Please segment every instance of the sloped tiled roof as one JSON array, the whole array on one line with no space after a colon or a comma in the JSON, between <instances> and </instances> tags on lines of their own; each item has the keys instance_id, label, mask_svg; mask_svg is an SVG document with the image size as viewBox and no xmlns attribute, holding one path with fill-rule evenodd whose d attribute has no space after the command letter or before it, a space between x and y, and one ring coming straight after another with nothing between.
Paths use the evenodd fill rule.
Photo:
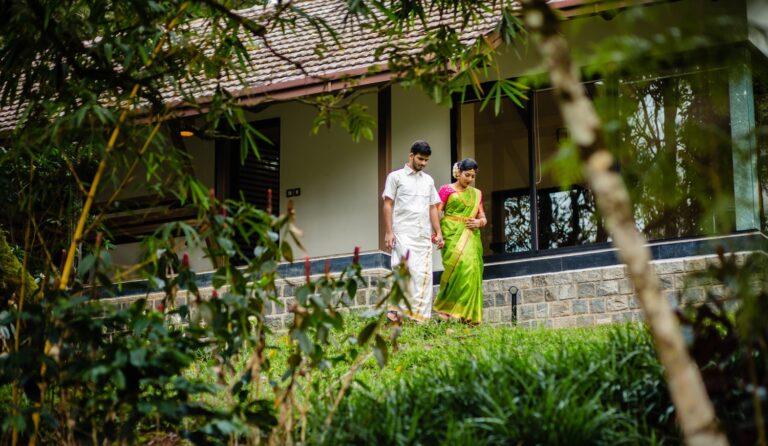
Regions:
<instances>
[{"instance_id":1,"label":"sloped tiled roof","mask_svg":"<svg viewBox=\"0 0 768 446\"><path fill-rule=\"evenodd\" d=\"M194 88L194 96L203 102L219 87L224 88L237 97L264 99L266 94L278 100L287 97L285 92L298 89L302 91L290 93L292 97L319 92L326 88L329 80L364 74L370 69L378 67L379 72L386 72L386 55L377 60L375 50L386 43L385 37L369 29L362 28L353 21L346 21L346 0L303 0L297 4L308 16L321 17L338 33L338 45L326 36L324 43L327 48L321 57L315 50L321 41L319 34L306 24L281 30L277 29L269 32L265 38L272 51L259 40L253 40L250 48L251 64L247 72L242 74L242 80L233 75L226 78L207 80ZM500 20L500 15L497 9L462 30L463 40L469 41L492 32ZM16 125L19 108L18 104L0 109L0 132L9 131ZM458 26L459 20L451 14L441 17L433 13L427 26L442 24ZM417 28L406 34L400 43L416 44L422 35ZM170 86L162 95L168 103L180 103L180 98ZM569 7L583 2L583 0L549 0L555 7ZM253 8L240 11L241 16L256 18L264 10ZM299 63L304 69L299 69L294 62ZM205 26L202 21L197 26ZM282 56L278 57L272 50Z\"/></svg>"}]
</instances>

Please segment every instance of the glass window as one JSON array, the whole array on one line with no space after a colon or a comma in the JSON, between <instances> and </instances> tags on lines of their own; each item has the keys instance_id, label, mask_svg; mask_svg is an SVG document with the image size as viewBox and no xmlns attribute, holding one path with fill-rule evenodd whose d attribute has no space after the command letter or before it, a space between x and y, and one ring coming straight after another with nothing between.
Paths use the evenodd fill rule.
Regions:
<instances>
[{"instance_id":1,"label":"glass window","mask_svg":"<svg viewBox=\"0 0 768 446\"><path fill-rule=\"evenodd\" d=\"M538 227L538 249L550 249L588 244L607 241L607 235L598 216L594 199L586 184L574 184L563 189L558 179L541 166L556 155L561 145L568 137L568 133L559 111L559 107L552 89L535 91L533 95L533 117L535 132L534 138L537 163L535 172L536 180ZM585 84L588 93L593 96L596 94L596 83Z\"/></svg>"},{"instance_id":2,"label":"glass window","mask_svg":"<svg viewBox=\"0 0 768 446\"><path fill-rule=\"evenodd\" d=\"M734 162L730 126L729 79L726 70L711 70L671 76L658 76L607 83L599 81L585 83L586 92L602 107L611 107L606 121L606 139L617 155L617 169L621 170L630 193L638 226L648 239L654 240L733 231L735 225L733 166ZM542 166L554 157L568 136L553 89L529 91L527 105L522 109L504 98L499 115L490 106L482 110L479 101L460 105L457 141L459 158L474 157L480 166L476 186L484 193L484 207L490 223L482 231L485 254L538 252L546 250L608 242L609 238L599 216L594 198L586 183L565 186Z\"/></svg>"},{"instance_id":3,"label":"glass window","mask_svg":"<svg viewBox=\"0 0 768 446\"><path fill-rule=\"evenodd\" d=\"M621 169L634 204L635 220L648 239L663 239L730 231L734 228L733 185L733 163L731 145L727 73L722 70L621 82L619 86L618 109L622 125L619 152Z\"/></svg>"}]
</instances>

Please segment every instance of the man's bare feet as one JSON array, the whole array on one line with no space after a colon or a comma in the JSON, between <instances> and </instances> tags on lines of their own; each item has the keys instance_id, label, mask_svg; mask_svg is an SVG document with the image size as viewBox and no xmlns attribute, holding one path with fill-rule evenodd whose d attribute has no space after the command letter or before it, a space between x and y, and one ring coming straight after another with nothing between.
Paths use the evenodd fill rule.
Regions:
<instances>
[{"instance_id":1,"label":"man's bare feet","mask_svg":"<svg viewBox=\"0 0 768 446\"><path fill-rule=\"evenodd\" d=\"M402 316L400 316L398 312L394 310L391 310L387 312L386 316L388 320L392 323L398 324L402 323Z\"/></svg>"}]
</instances>

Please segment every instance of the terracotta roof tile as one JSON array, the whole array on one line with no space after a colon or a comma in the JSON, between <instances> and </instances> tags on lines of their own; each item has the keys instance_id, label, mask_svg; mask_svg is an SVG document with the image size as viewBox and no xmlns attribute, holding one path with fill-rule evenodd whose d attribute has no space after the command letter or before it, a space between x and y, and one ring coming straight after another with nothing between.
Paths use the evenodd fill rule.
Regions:
<instances>
[{"instance_id":1,"label":"terracotta roof tile","mask_svg":"<svg viewBox=\"0 0 768 446\"><path fill-rule=\"evenodd\" d=\"M291 63L272 54L259 40L249 37L251 64L241 81L234 74L218 79L205 79L197 85L186 85L196 98L209 97L219 85L237 96L253 91L278 91L283 86L298 82L323 82L323 78L336 76L356 70L361 71L374 66L384 67L387 62L385 58L377 60L374 54L376 48L386 43L386 38L368 29L362 28L351 21L345 23L346 0L304 0L297 5L309 15L323 18L338 34L338 44L328 37L323 41L316 31L300 21L298 27L270 31L265 38L276 51L304 67L306 74ZM462 30L463 40L468 41L493 31L499 20L500 13L496 10ZM11 130L16 125L19 105L10 106L0 109L0 132ZM459 27L459 20L449 16L442 18L433 13L428 21L429 27L439 23ZM162 91L163 98L169 103L180 102L180 93L170 86ZM414 45L424 35L416 29L405 35L399 42ZM263 9L253 8L240 11L242 15L252 18L257 16ZM323 42L327 47L322 58L317 54L316 47ZM575 0L551 0L552 3L571 2ZM191 25L204 28L204 22L200 21ZM242 37L248 36L243 32Z\"/></svg>"}]
</instances>

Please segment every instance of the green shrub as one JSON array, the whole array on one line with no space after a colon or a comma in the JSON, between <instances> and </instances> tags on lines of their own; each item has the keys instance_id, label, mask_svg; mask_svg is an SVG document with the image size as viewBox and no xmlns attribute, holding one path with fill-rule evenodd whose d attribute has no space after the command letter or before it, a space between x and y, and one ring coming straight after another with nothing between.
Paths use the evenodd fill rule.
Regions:
<instances>
[{"instance_id":1,"label":"green shrub","mask_svg":"<svg viewBox=\"0 0 768 446\"><path fill-rule=\"evenodd\" d=\"M323 444L650 444L663 441L677 442L671 406L650 339L645 330L636 326L567 330L524 330L484 327L470 331L460 326L429 324L423 327L406 327L401 340L404 350L395 355L390 366L379 374L361 373L361 385L341 406L329 429L323 426L325 412L319 407L312 421L314 441Z\"/></svg>"}]
</instances>

